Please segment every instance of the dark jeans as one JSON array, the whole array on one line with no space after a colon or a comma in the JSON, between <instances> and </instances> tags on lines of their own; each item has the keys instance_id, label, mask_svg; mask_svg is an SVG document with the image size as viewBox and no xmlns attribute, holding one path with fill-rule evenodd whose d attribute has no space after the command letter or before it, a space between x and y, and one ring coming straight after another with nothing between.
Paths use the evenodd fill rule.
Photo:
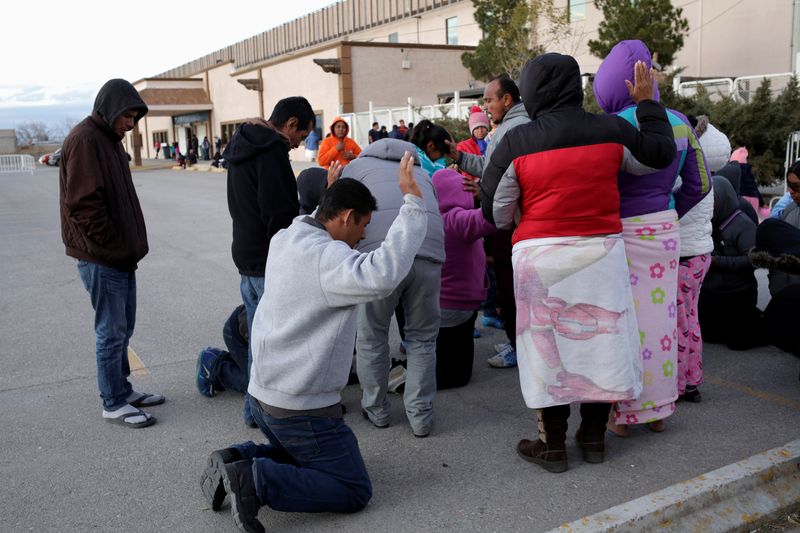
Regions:
<instances>
[{"instance_id":1,"label":"dark jeans","mask_svg":"<svg viewBox=\"0 0 800 533\"><path fill-rule=\"evenodd\" d=\"M279 511L294 512L327 512L354 513L364 508L372 497L372 486L354 434L341 418L328 418L304 416L277 419L264 412L257 400L251 398L251 412L259 428L269 440L269 444L256 445L252 442L235 445L244 458L252 460L255 486L261 503Z\"/></svg>"},{"instance_id":2,"label":"dark jeans","mask_svg":"<svg viewBox=\"0 0 800 533\"><path fill-rule=\"evenodd\" d=\"M234 310L225 323L223 330L223 337L227 350L214 360L210 370L213 383L218 389L229 390L241 393L246 393L248 385L247 371L249 342L242 336L240 329L240 315L244 313L246 318L246 308L241 304Z\"/></svg>"},{"instance_id":3,"label":"dark jeans","mask_svg":"<svg viewBox=\"0 0 800 533\"><path fill-rule=\"evenodd\" d=\"M436 378L438 390L464 386L471 380L474 357L474 340L473 333L477 312L475 312L469 319L462 323L452 327L440 327L436 341Z\"/></svg>"},{"instance_id":4,"label":"dark jeans","mask_svg":"<svg viewBox=\"0 0 800 533\"><path fill-rule=\"evenodd\" d=\"M264 277L254 277L241 275L240 290L243 302L247 312L248 338L252 338L252 325L256 309L264 290ZM249 411L250 407L250 402L248 402L249 395L245 394L245 400L243 406L243 416L245 423L250 424L251 415ZM250 346L248 346L247 367L246 365L247 382L249 385L249 374L252 361L252 352Z\"/></svg>"},{"instance_id":5,"label":"dark jeans","mask_svg":"<svg viewBox=\"0 0 800 533\"><path fill-rule=\"evenodd\" d=\"M124 406L133 389L128 379L130 372L127 350L129 341L134 331L136 307L136 281L134 272L127 272L79 259L77 266L83 284L90 296L90 301L95 312L94 325L96 337L96 352L98 385L105 410L112 411Z\"/></svg>"},{"instance_id":6,"label":"dark jeans","mask_svg":"<svg viewBox=\"0 0 800 533\"><path fill-rule=\"evenodd\" d=\"M493 253L497 286L497 299L508 339L512 346L516 349L516 307L514 295L514 284L512 262L512 240L513 230L498 230L493 236Z\"/></svg>"},{"instance_id":7,"label":"dark jeans","mask_svg":"<svg viewBox=\"0 0 800 533\"><path fill-rule=\"evenodd\" d=\"M486 298L482 305L482 308L484 316L493 317L498 317L497 306L498 308L497 291L497 282L495 270L493 263L487 263L485 269L489 281L489 285Z\"/></svg>"},{"instance_id":8,"label":"dark jeans","mask_svg":"<svg viewBox=\"0 0 800 533\"><path fill-rule=\"evenodd\" d=\"M713 293L701 290L698 306L698 317L704 342L713 343L723 343L733 350L745 350L767 344L762 315L761 311L756 307L757 299L757 288L745 289L747 290L730 293Z\"/></svg>"}]
</instances>

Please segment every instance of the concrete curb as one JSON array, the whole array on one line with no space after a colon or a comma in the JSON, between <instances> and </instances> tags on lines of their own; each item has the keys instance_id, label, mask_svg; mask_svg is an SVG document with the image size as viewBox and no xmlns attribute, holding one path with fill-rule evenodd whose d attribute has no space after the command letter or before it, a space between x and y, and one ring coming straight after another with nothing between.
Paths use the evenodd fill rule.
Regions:
<instances>
[{"instance_id":1,"label":"concrete curb","mask_svg":"<svg viewBox=\"0 0 800 533\"><path fill-rule=\"evenodd\" d=\"M558 527L547 533L644 532L648 531L705 533L751 531L772 515L800 502L800 440L795 440L782 447L776 448L612 508Z\"/></svg>"}]
</instances>

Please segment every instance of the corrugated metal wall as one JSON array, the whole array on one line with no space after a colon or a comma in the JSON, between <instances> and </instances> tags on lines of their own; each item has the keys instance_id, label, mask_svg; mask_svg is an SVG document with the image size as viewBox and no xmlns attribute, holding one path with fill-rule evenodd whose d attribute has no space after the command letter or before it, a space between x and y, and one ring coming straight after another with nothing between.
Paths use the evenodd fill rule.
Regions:
<instances>
[{"instance_id":1,"label":"corrugated metal wall","mask_svg":"<svg viewBox=\"0 0 800 533\"><path fill-rule=\"evenodd\" d=\"M237 69L294 51L318 44L338 39L346 35L372 28L392 21L407 18L448 5L459 3L464 0L344 0L269 30L157 75L156 77L172 78L189 77L212 67L220 62L233 60Z\"/></svg>"}]
</instances>

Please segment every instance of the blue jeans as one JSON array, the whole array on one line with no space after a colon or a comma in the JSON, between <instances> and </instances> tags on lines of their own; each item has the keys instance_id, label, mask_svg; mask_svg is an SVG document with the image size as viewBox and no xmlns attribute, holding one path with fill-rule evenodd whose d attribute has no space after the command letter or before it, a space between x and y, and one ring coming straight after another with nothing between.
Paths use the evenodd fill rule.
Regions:
<instances>
[{"instance_id":1,"label":"blue jeans","mask_svg":"<svg viewBox=\"0 0 800 533\"><path fill-rule=\"evenodd\" d=\"M239 450L243 458L251 460L256 491L262 505L266 505L275 510L287 512L325 512L354 513L364 508L372 497L372 486L354 434L341 418L328 418L304 416L277 419L264 412L257 400L251 399L251 413L262 432L269 440L269 444L257 445L250 441L233 447Z\"/></svg>"},{"instance_id":2,"label":"blue jeans","mask_svg":"<svg viewBox=\"0 0 800 533\"><path fill-rule=\"evenodd\" d=\"M212 362L210 370L215 387L246 394L248 384L247 367L249 342L240 335L239 322L240 313L245 311L244 306L240 305L234 310L225 323L223 330L223 338L228 351L224 352Z\"/></svg>"},{"instance_id":3,"label":"blue jeans","mask_svg":"<svg viewBox=\"0 0 800 533\"><path fill-rule=\"evenodd\" d=\"M264 277L255 277L241 275L240 290L243 302L247 311L248 338L252 338L252 325L256 309L264 290ZM249 395L245 393L245 400L243 406L243 416L245 423L249 424L252 417L250 411ZM252 362L252 350L248 342L247 368L246 372L247 378L247 382L249 385L250 369Z\"/></svg>"},{"instance_id":4,"label":"blue jeans","mask_svg":"<svg viewBox=\"0 0 800 533\"><path fill-rule=\"evenodd\" d=\"M126 404L126 399L131 393L133 389L128 379L130 371L127 353L129 341L134 331L136 304L136 281L134 272L127 272L79 259L77 266L82 281L90 296L90 300L95 313L96 352L98 385L105 410L110 411L116 410Z\"/></svg>"}]
</instances>

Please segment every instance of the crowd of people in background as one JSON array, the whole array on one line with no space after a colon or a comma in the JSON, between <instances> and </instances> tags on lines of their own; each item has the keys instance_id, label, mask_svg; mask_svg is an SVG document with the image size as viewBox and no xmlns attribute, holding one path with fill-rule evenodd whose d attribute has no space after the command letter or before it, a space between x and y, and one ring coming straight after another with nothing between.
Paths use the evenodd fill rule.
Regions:
<instances>
[{"instance_id":1,"label":"crowd of people in background","mask_svg":"<svg viewBox=\"0 0 800 533\"><path fill-rule=\"evenodd\" d=\"M244 531L265 531L257 517L260 506L292 512L357 512L368 504L373 489L354 434L345 423L341 392L349 384L361 384L360 414L377 429L392 425L390 392L400 392L412 436L425 439L435 430L436 390L467 386L472 377L478 324L503 329L507 339L485 357L491 368L518 368L521 394L532 412L532 434L516 443L518 457L555 473L567 470L567 423L571 404L581 404L575 440L586 463L604 462L606 434L628 439L638 425L660 434L681 402L701 402L704 343L721 343L736 351L772 344L800 356L792 320L800 300L800 161L789 168L786 193L768 218L744 146L732 151L731 142L706 116L689 117L660 103L649 49L642 41L620 41L597 70L593 89L604 115L585 112L579 66L573 57L548 52L527 62L518 82L504 75L489 81L480 106L469 110L469 137L461 140L428 119L386 127L374 122L363 150L350 136L348 121L336 116L321 140L312 106L300 95L279 101L268 118L251 118L238 128L223 151L217 137L213 159L227 165L227 202L233 225L232 257L240 276L241 301L222 326L226 349L208 347L197 356L196 385L209 399L226 390L244 394L242 420L263 433L268 443L242 442L210 453L200 488L214 511L228 498L235 523ZM105 420L136 429L156 422L144 408L165 402L162 395L132 391L125 353L135 317L135 267L147 251L146 232L129 172L78 178L97 153L86 151L86 138L103 139L106 158L119 157L114 144L148 111L136 92L125 80L113 80L101 89L93 114L65 140L61 165L62 225L67 254L74 257L96 313L98 374ZM192 137L186 156L174 145L174 156L186 166L210 158L210 141ZM128 203L114 210L98 209L93 197L111 179ZM771 302L764 312L757 307L756 267L768 267ZM288 153L302 144L315 165L295 177ZM389 341L393 317L401 334L400 356L395 358ZM103 289L111 279L124 286L123 297Z\"/></svg>"}]
</instances>

